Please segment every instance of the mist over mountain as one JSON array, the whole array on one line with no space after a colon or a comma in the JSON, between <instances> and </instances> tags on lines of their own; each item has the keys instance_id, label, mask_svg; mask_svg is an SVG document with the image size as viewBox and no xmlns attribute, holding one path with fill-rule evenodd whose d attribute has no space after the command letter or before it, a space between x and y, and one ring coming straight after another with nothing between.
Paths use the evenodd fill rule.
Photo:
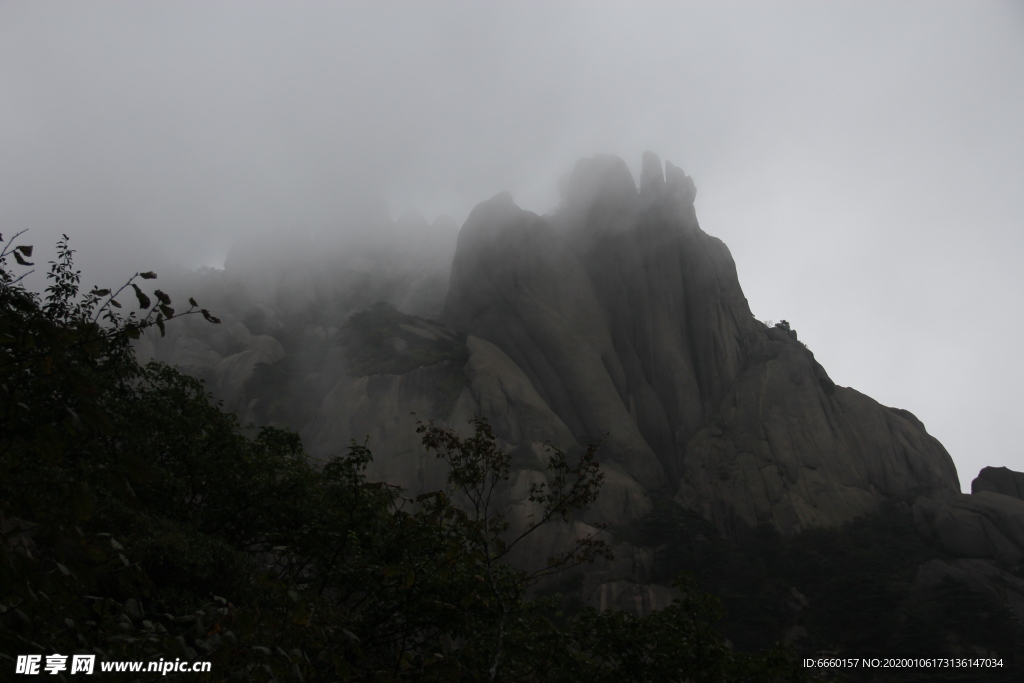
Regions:
<instances>
[{"instance_id":1,"label":"mist over mountain","mask_svg":"<svg viewBox=\"0 0 1024 683\"><path fill-rule=\"evenodd\" d=\"M180 272L174 286L194 292L225 321L217 328L178 320L165 339L146 337L139 342L140 355L166 361L206 380L214 395L246 421L296 428L310 453L322 459L364 439L375 453L369 475L417 494L442 488L447 471L416 440L416 421L434 420L461 431L475 414L485 416L513 458L513 473L499 503L519 529L538 511L529 498L530 485L545 481L549 445L575 454L596 441L605 481L600 498L569 528L544 528L518 556L525 564L547 556L603 524L611 525L618 559L586 571L574 589L587 603L645 613L668 604L673 592L662 582L669 532L650 538L643 531L669 507L709 527L695 536L729 544L765 528L785 540L891 513L937 549L912 577L923 590L957 580L1024 616L1024 592L1003 588L1024 553L1024 503L1013 493L963 495L951 456L910 410L883 406L852 388L837 386L786 321L768 325L751 315L728 246L700 228L694 207L696 184L682 169L647 152L638 185L622 160L605 154L582 159L560 181L561 205L544 217L519 208L510 194L502 192L475 207L460 230L447 216L430 223L411 210L393 221L378 203L337 234L282 231L234 244L223 270Z\"/></svg>"},{"instance_id":2,"label":"mist over mountain","mask_svg":"<svg viewBox=\"0 0 1024 683\"><path fill-rule=\"evenodd\" d=\"M722 599L722 647L740 657L784 643L799 653L1014 655L1024 662L1024 471L1016 430L1024 368L1018 349L1024 250L1024 5L1003 0L874 2L496 3L93 3L0 2L0 230L4 243L5 392L2 545L12 560L0 638L21 647L134 649L123 623L167 625L158 654L219 652L245 677L269 632L313 655L301 662L287 644L270 655L287 675L295 664L333 679L383 632L417 633L372 652L430 669L459 632L488 653L507 622L495 597L542 618L518 623L522 643L542 643L547 626L569 638L547 653L572 680L596 680L615 651L555 621L635 624L637 653L682 635L678 597L686 584ZM404 540L403 509L426 521L430 500L459 520L450 467L427 448L416 427L424 420L468 438L482 415L511 461L492 509L529 538L508 554L496 526L476 556L438 552L458 525L424 526L419 547ZM567 520L530 527L541 512L534 492L558 484L550 465L595 453L603 479L599 497ZM596 538L615 551L537 582L515 578L510 594L476 583L479 559L512 577ZM136 309L125 281L133 272L165 320L147 330L113 314ZM382 587L426 620L427 631L409 631L389 600L364 602L349 586ZM230 643L208 595L223 596L253 630ZM83 281L32 303L58 275L73 284L72 260ZM378 507L348 506L364 489L385 492ZM116 302L96 313L88 292L109 288ZM263 582L269 555L279 558L275 597ZM218 318L182 316L190 297ZM378 549L367 564L348 531ZM289 472L302 496L266 472ZM534 650L509 644L526 668ZM114 607L94 621L96 595ZM957 671L948 680L976 681L975 671ZM445 657L449 673L471 660ZM329 600L309 572L331 583ZM122 566L142 568L126 585Z\"/></svg>"},{"instance_id":3,"label":"mist over mountain","mask_svg":"<svg viewBox=\"0 0 1024 683\"><path fill-rule=\"evenodd\" d=\"M692 650L679 628L702 628L720 653L706 666L749 666L799 668L798 656L973 656L999 668L1024 651L1024 472L986 466L963 495L951 456L915 414L837 384L788 321L760 321L752 314L730 249L697 221L695 180L679 167L646 151L637 179L617 155L580 158L560 179L558 208L544 216L521 208L507 191L478 203L463 224L406 210L393 219L384 202L367 193L334 229L308 230L299 222L233 244L223 269L165 271L151 298L137 285L159 277L144 271L118 290L81 290L68 240L61 241L43 296L24 289L19 278L35 248L9 241L3 271L8 412L5 421L5 540L18 581L4 604L26 606L32 613L4 612L2 636L15 642L20 618L60 651L98 598L90 585L140 557L135 583L115 586L121 600L92 637L116 643L123 622L149 608L171 627L211 591L246 601L234 618L228 597L202 608L249 629L267 609L283 609L279 632L306 642L309 622L294 622L299 610L342 610L319 617L327 632L340 634L341 659L281 651L281 665L331 670L350 660L388 669L391 645L371 656L350 650L402 601L405 625L414 594L427 629L439 629L435 609L454 615L475 600L495 620L463 632L490 652L510 653L501 637L515 609L515 639L575 638L547 667L578 680L579 664L559 659L565 649L605 665L620 656L592 638L613 629L616 646ZM247 660L249 649L193 637L196 648ZM352 632L335 629L369 595L380 596ZM95 572L67 530L110 561ZM464 658L476 650L442 640L424 650ZM67 593L47 608L32 591L37 583ZM339 604L317 577L339 569ZM133 293L146 318L118 315ZM280 591L266 592L277 566L286 575ZM153 652L176 648L169 630ZM705 665L672 659L673 672ZM445 619L453 630L467 627L464 618ZM948 680L972 680L966 667Z\"/></svg>"},{"instance_id":4,"label":"mist over mountain","mask_svg":"<svg viewBox=\"0 0 1024 683\"><path fill-rule=\"evenodd\" d=\"M697 203L703 228L728 243L756 318L792 321L838 384L857 387L887 405L910 406L950 450L965 482L985 464L1020 468L1011 425L1019 406L1011 389L1024 379L1013 341L1019 336L1012 292L1021 291L1023 140L1021 128L1024 28L1018 2L911 1L903 3L776 4L716 2L540 5L447 2L380 4L162 4L9 2L0 6L0 202L5 236L26 228L46 262L51 245L67 232L89 286L112 286L136 270L167 272L176 264L222 268L232 243L277 230L308 229L311 236L348 229L347 215L385 205L391 221L414 206L429 220L448 213L461 225L478 201L507 189L521 207L544 215L559 203L557 181L578 158L602 150L621 156L637 179L644 148L681 161L702 186ZM41 289L41 270L26 279Z\"/></svg>"}]
</instances>

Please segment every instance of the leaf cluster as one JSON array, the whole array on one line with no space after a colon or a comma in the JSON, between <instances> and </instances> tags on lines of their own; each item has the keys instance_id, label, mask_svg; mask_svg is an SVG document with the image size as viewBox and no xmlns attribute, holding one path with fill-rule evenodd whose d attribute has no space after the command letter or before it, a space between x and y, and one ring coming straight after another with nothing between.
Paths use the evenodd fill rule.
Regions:
<instances>
[{"instance_id":1,"label":"leaf cluster","mask_svg":"<svg viewBox=\"0 0 1024 683\"><path fill-rule=\"evenodd\" d=\"M4 402L0 425L0 653L93 653L110 660L200 659L213 661L212 674L180 676L189 680L284 680L369 681L798 680L801 672L782 654L747 657L733 653L712 627L719 615L714 602L685 585L683 598L667 610L638 619L616 612L564 614L556 599L529 600L526 592L538 578L609 554L599 530L532 572L506 562L510 550L547 524L562 524L597 496L602 478L593 447L575 461L553 450L547 483L530 490L539 516L523 529L511 529L495 494L509 476L510 461L484 419L476 418L468 439L429 423L419 425L424 446L450 465L449 488L412 499L396 486L366 480L370 450L359 442L321 464L310 461L297 435L267 426L252 436L211 401L202 383L162 364L137 365L129 339L175 315L168 296L157 289L154 302L131 281L115 293L97 289L78 299L78 275L65 239L58 249L45 299L25 291L0 261L0 380ZM120 317L113 301L130 286L147 315ZM19 265L32 252L15 248Z\"/></svg>"},{"instance_id":2,"label":"leaf cluster","mask_svg":"<svg viewBox=\"0 0 1024 683\"><path fill-rule=\"evenodd\" d=\"M920 566L933 559L952 559L919 535L911 513L905 506L893 505L837 528L813 529L785 539L770 527L738 528L736 538L722 538L710 523L673 502L657 501L654 512L618 533L619 539L655 549L656 580L667 580L677 572L691 572L701 587L720 597L728 612L718 628L743 649L765 648L788 633L803 633L794 645L803 656L825 652L845 656L891 653L930 655L985 651L1019 658L1024 652L1024 633L1018 620L995 597L972 590L962 582L950 581L934 586L915 585ZM976 671L938 672L921 672L920 680L973 680ZM892 680L917 680L915 672L901 671ZM1011 680L1013 672L993 672L990 680ZM862 680L858 672L847 672L848 680ZM872 680L891 680L874 671Z\"/></svg>"}]
</instances>

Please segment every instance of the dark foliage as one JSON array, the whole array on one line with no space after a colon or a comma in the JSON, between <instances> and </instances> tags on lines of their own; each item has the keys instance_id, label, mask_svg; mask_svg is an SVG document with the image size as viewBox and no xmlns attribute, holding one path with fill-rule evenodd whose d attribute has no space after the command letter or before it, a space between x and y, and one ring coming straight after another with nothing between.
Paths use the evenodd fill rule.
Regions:
<instances>
[{"instance_id":1,"label":"dark foliage","mask_svg":"<svg viewBox=\"0 0 1024 683\"><path fill-rule=\"evenodd\" d=\"M721 597L727 613L720 628L742 649L756 649L789 637L802 655L826 652L849 656L885 653L915 655L998 653L1021 661L1024 632L1006 605L950 579L938 587L913 586L921 563L945 556L919 536L908 508L894 504L869 517L858 519L838 529L814 529L784 540L770 526L744 530L734 540L720 537L710 523L672 501L660 501L653 514L622 531L623 540L656 548L657 567L663 582L679 571L692 571L699 587ZM977 680L978 672L901 672L891 680ZM985 680L1014 680L1011 670L985 674ZM847 673L848 680L862 680L856 673ZM884 676L865 680L890 680Z\"/></svg>"},{"instance_id":2,"label":"dark foliage","mask_svg":"<svg viewBox=\"0 0 1024 683\"><path fill-rule=\"evenodd\" d=\"M210 659L213 673L170 675L167 680L534 681L792 681L808 679L784 649L751 656L734 653L712 627L720 614L717 601L682 583L683 598L661 612L639 619L618 612L563 614L556 599L526 600L527 589L540 577L574 568L608 551L598 534L583 538L542 567L522 571L503 561L517 543L544 525L561 523L597 495L601 480L593 448L572 463L557 450L550 454L548 484L533 487L530 497L541 512L535 524L514 532L490 501L509 474L510 457L499 448L485 420L474 420L472 437L463 438L431 424L420 425L424 445L451 466L450 488L411 500L398 488L364 479L371 452L359 443L316 468L294 434L266 426L251 438L210 400L202 383L161 364L137 365L129 340L176 315L166 294L145 292L131 281L115 293L100 289L78 298L79 277L64 240L44 298L25 291L10 274L2 257L13 252L19 265L32 249L0 253L0 386L4 403L0 431L0 659L10 672L12 654L95 653L102 660ZM146 315L121 317L115 297L129 287ZM191 308L213 323L218 320L190 300ZM368 344L378 327L370 318ZM365 362L389 362L369 354Z\"/></svg>"}]
</instances>

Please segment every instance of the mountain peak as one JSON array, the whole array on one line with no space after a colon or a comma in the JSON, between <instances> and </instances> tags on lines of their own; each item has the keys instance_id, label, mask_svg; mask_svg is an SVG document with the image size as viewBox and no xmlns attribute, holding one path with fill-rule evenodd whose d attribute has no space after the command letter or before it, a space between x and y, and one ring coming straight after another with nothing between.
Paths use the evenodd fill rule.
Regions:
<instances>
[{"instance_id":1,"label":"mountain peak","mask_svg":"<svg viewBox=\"0 0 1024 683\"><path fill-rule=\"evenodd\" d=\"M598 154L578 161L573 170L559 181L558 187L564 208L568 210L586 210L596 203L616 205L631 205L636 198L637 188L633 177L624 161L615 155Z\"/></svg>"},{"instance_id":2,"label":"mountain peak","mask_svg":"<svg viewBox=\"0 0 1024 683\"><path fill-rule=\"evenodd\" d=\"M559 184L563 207L553 216L539 217L519 209L505 193L475 207L460 234L445 309L447 322L463 334L489 342L520 370L551 414L547 422L565 424L581 444L605 434L604 462L623 474L610 497L627 496L629 479L648 492L674 493L676 500L716 522L723 531L768 522L784 533L839 523L873 511L885 500L912 501L918 493L959 490L953 460L920 423L853 390L836 387L810 351L792 335L768 328L753 318L739 284L735 264L725 244L699 229L693 207L695 183L683 170L666 161L664 178L657 155L644 154L640 193L624 161L608 154L581 159Z\"/></svg>"},{"instance_id":3,"label":"mountain peak","mask_svg":"<svg viewBox=\"0 0 1024 683\"><path fill-rule=\"evenodd\" d=\"M645 151L642 158L642 164L640 188L641 195L645 197L656 197L660 195L665 185L665 179L660 159L656 154L650 151Z\"/></svg>"}]
</instances>

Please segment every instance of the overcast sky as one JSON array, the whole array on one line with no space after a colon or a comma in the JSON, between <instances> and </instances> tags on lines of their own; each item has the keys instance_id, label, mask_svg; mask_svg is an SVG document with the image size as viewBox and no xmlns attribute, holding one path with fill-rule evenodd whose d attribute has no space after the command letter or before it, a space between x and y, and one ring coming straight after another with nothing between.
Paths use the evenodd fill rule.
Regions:
<instances>
[{"instance_id":1,"label":"overcast sky","mask_svg":"<svg viewBox=\"0 0 1024 683\"><path fill-rule=\"evenodd\" d=\"M81 253L86 284L108 284L154 264L221 265L232 238L251 232L302 224L314 231L339 228L349 198L379 191L395 214L414 206L430 219L445 211L461 223L475 204L505 189L525 208L544 214L557 206L556 180L580 157L600 152L619 154L639 176L640 154L649 148L695 178L700 224L731 247L748 300L758 319L789 320L836 382L917 414L952 454L965 490L984 464L1023 470L1024 311L1024 2L966 2L536 3L58 3L2 1L0 5L0 231L6 236L25 227L42 263L58 233L67 232Z\"/></svg>"}]
</instances>

